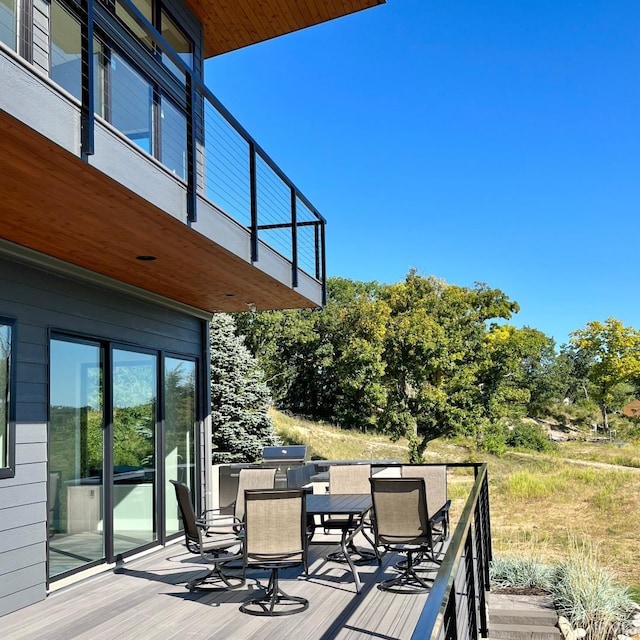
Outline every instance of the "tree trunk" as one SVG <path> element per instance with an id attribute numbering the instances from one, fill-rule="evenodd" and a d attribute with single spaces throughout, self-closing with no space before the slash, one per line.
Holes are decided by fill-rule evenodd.
<path id="1" fill-rule="evenodd" d="M 609 428 L 607 410 L 606 406 L 603 402 L 600 407 L 603 421 L 603 429 L 606 435 L 609 433 Z"/>

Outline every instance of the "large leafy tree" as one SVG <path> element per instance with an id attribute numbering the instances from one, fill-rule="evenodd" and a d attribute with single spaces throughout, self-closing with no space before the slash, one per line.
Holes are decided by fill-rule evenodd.
<path id="1" fill-rule="evenodd" d="M 385 401 L 385 390 L 382 384 L 384 337 L 387 316 L 386 307 L 377 300 L 378 284 L 357 282 L 339 278 L 331 278 L 328 283 L 329 301 L 324 310 L 281 311 L 256 314 L 240 314 L 237 318 L 238 332 L 246 337 L 246 344 L 259 360 L 278 406 L 319 419 L 337 422 L 347 427 L 364 428 L 375 422 L 375 416 Z"/>
<path id="2" fill-rule="evenodd" d="M 484 348 L 488 322 L 498 319 L 507 319 L 520 308 L 501 291 L 479 283 L 471 288 L 450 285 L 433 277 L 422 277 L 412 270 L 403 282 L 386 287 L 381 293 L 381 298 L 389 307 L 389 319 L 385 341 L 385 377 L 388 399 L 382 421 L 387 430 L 396 435 L 407 434 L 415 439 L 414 458 L 419 458 L 430 440 L 460 429 L 472 430 L 484 416 L 487 402 L 481 374 L 485 364 L 486 352 Z"/>
<path id="3" fill-rule="evenodd" d="M 214 462 L 219 463 L 255 461 L 260 458 L 264 446 L 279 444 L 267 409 L 271 403 L 270 394 L 256 361 L 239 337 L 235 333 L 234 319 L 228 314 L 216 314 L 211 321 L 210 333 L 211 408 L 213 457 Z"/>
<path id="4" fill-rule="evenodd" d="M 640 331 L 627 326 L 615 318 L 609 318 L 604 323 L 597 321 L 589 322 L 584 328 L 572 332 L 570 342 L 580 352 L 588 363 L 586 367 L 586 374 L 590 384 L 591 395 L 598 404 L 602 418 L 602 425 L 605 431 L 609 431 L 608 413 L 622 401 L 619 391 L 621 386 L 631 382 L 640 375 Z"/>
<path id="5" fill-rule="evenodd" d="M 492 326 L 485 339 L 486 361 L 483 373 L 484 396 L 486 405 L 487 417 L 494 420 L 505 415 L 541 415 L 555 401 L 562 399 L 563 387 L 556 362 L 555 345 L 554 340 L 538 330 L 528 327 L 518 328 L 506 324 Z"/>

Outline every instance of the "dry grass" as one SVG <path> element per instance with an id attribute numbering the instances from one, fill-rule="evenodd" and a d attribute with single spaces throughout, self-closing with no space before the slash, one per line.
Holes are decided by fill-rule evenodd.
<path id="1" fill-rule="evenodd" d="M 632 443 L 621 445 L 606 442 L 594 443 L 575 441 L 569 441 L 561 444 L 559 455 L 566 457 L 618 465 L 636 468 L 640 468 L 640 444 Z"/>
<path id="2" fill-rule="evenodd" d="M 460 462 L 480 459 L 487 462 L 489 471 L 492 538 L 495 553 L 519 553 L 533 552 L 546 561 L 555 562 L 567 557 L 572 540 L 577 538 L 600 545 L 604 551 L 602 558 L 623 583 L 640 590 L 640 558 L 637 541 L 640 530 L 640 469 L 601 468 L 573 464 L 564 458 L 618 464 L 614 454 L 628 453 L 631 457 L 640 456 L 640 447 L 633 445 L 621 448 L 609 444 L 565 443 L 557 455 L 534 454 L 529 456 L 508 453 L 500 458 L 473 451 L 462 442 L 439 440 L 430 444 L 425 457 L 426 461 Z M 276 429 L 286 442 L 310 444 L 313 456 L 329 459 L 395 458 L 403 462 L 408 460 L 407 441 L 392 442 L 384 436 L 363 434 L 293 418 L 274 412 Z M 469 473 L 455 472 L 450 475 L 449 495 L 452 499 L 452 517 L 455 522 L 464 504 L 472 479 Z"/>

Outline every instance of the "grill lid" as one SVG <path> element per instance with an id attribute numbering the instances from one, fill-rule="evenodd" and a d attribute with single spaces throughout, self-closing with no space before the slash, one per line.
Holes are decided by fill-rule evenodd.
<path id="1" fill-rule="evenodd" d="M 267 446 L 263 448 L 263 460 L 267 461 L 286 460 L 298 460 L 307 461 L 307 445 L 292 445 L 290 446 Z"/>

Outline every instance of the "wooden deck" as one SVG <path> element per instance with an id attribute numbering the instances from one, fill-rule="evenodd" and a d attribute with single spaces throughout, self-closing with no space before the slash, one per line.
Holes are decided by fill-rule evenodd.
<path id="1" fill-rule="evenodd" d="M 267 572 L 248 572 L 246 586 L 234 591 L 198 591 L 191 594 L 184 586 L 187 581 L 207 569 L 199 558 L 188 553 L 181 543 L 127 563 L 122 573 L 108 572 L 53 593 L 44 601 L 0 619 L 1 636 L 12 640 L 129 639 L 203 639 L 318 640 L 341 639 L 406 640 L 410 638 L 427 595 L 394 594 L 376 589 L 376 583 L 395 574 L 392 566 L 400 558 L 394 554 L 386 554 L 381 567 L 374 563 L 359 567 L 364 589 L 357 595 L 348 566 L 327 561 L 324 557 L 335 545 L 313 544 L 310 549 L 310 576 L 306 580 L 299 569 L 282 573 L 281 586 L 288 594 L 305 596 L 310 602 L 309 609 L 303 613 L 281 618 L 258 618 L 240 613 L 238 607 L 266 583 Z"/>

